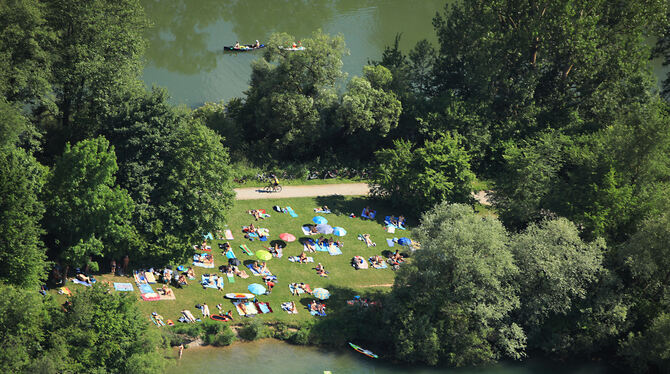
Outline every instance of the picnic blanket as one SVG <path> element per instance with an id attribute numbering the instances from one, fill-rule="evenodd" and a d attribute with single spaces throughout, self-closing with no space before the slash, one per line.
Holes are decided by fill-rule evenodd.
<path id="1" fill-rule="evenodd" d="M 299 262 L 299 257 L 297 256 L 289 256 L 288 259 L 291 262 Z M 307 257 L 306 260 L 306 262 L 314 262 L 314 261 L 313 257 Z"/>
<path id="2" fill-rule="evenodd" d="M 114 282 L 114 287 L 115 291 L 128 292 L 129 292 L 134 290 L 132 284 L 130 283 L 122 283 Z"/>
<path id="3" fill-rule="evenodd" d="M 361 214 L 362 219 L 363 218 L 366 218 L 371 220 L 375 218 L 376 216 L 376 211 L 373 211 L 371 212 L 367 215 L 364 214 L 365 210 L 366 209 L 364 209 Z"/>
<path id="4" fill-rule="evenodd" d="M 217 285 L 217 281 L 219 277 L 215 275 L 205 274 L 204 273 L 201 277 L 201 285 L 205 288 L 209 288 L 218 289 Z M 213 281 L 213 283 L 210 283 L 210 277 Z"/>
<path id="5" fill-rule="evenodd" d="M 298 216 L 293 209 L 289 206 L 288 206 L 285 208 L 289 215 L 294 218 L 297 218 Z"/>
<path id="6" fill-rule="evenodd" d="M 292 283 L 290 284 L 289 285 L 289 289 L 291 293 L 292 294 L 293 294 L 297 293 L 298 295 L 304 293 L 305 291 L 305 290 L 301 288 L 296 286 L 296 285 Z"/>
<path id="7" fill-rule="evenodd" d="M 352 265 L 354 268 L 358 270 L 363 269 L 368 269 L 369 267 L 368 263 L 363 257 L 359 256 L 355 256 L 352 260 Z"/>
<path id="8" fill-rule="evenodd" d="M 232 275 L 226 274 L 228 279 L 229 283 L 235 283 L 235 280 L 234 275 Z"/>
<path id="9" fill-rule="evenodd" d="M 141 298 L 145 301 L 155 301 L 160 300 L 160 296 L 159 294 L 154 292 L 155 293 L 147 293 L 141 294 Z"/>
<path id="10" fill-rule="evenodd" d="M 273 311 L 268 302 L 256 302 L 255 304 L 260 315 L 261 314 L 273 313 Z"/>
<path id="11" fill-rule="evenodd" d="M 241 248 L 243 252 L 250 256 L 252 256 L 255 254 L 245 245 L 240 245 L 239 247 Z"/>
<path id="12" fill-rule="evenodd" d="M 254 276 L 262 276 L 260 275 L 266 276 L 270 276 L 272 275 L 271 272 L 267 271 L 263 272 L 262 273 L 257 271 L 254 269 L 253 268 L 253 264 L 248 264 L 247 266 L 251 271 Z"/>
<path id="13" fill-rule="evenodd" d="M 323 245 L 322 243 L 321 246 L 318 242 L 314 242 L 314 244 L 316 251 L 327 252 L 328 252 L 328 247 Z"/>
<path id="14" fill-rule="evenodd" d="M 395 244 L 392 238 L 387 238 L 386 241 L 389 247 L 394 247 L 394 243 Z"/>
<path id="15" fill-rule="evenodd" d="M 231 259 L 236 258 L 231 246 L 231 248 L 228 249 L 225 254 L 228 259 Z"/>
<path id="16" fill-rule="evenodd" d="M 244 302 L 238 301 L 233 303 L 235 306 L 238 313 L 241 316 L 253 315 L 258 314 L 258 311 L 255 304 L 253 302 L 249 301 Z M 240 304 L 244 304 L 244 306 L 247 312 L 246 315 L 240 307 Z"/>
<path id="17" fill-rule="evenodd" d="M 214 261 L 210 263 L 206 263 L 201 260 L 207 255 L 203 254 L 202 256 L 198 254 L 195 254 L 193 258 L 194 258 L 193 265 L 196 266 L 206 268 L 215 268 Z"/>
<path id="18" fill-rule="evenodd" d="M 173 291 L 170 295 L 162 294 L 158 294 L 160 298 L 158 299 L 162 301 L 165 300 L 176 300 L 176 297 Z"/>
<path id="19" fill-rule="evenodd" d="M 386 216 L 384 221 L 388 228 L 392 227 L 397 229 L 406 230 L 406 228 L 402 226 L 392 224 L 390 221 L 390 217 L 392 216 Z"/>
<path id="20" fill-rule="evenodd" d="M 339 247 L 333 244 L 328 247 L 328 251 L 331 256 L 340 255 L 342 255 L 342 252 Z"/>
<path id="21" fill-rule="evenodd" d="M 297 308 L 295 309 L 293 308 L 294 304 L 291 302 L 285 302 L 281 304 L 281 306 L 282 310 L 286 311 L 289 314 L 296 314 L 298 313 Z"/>
<path id="22" fill-rule="evenodd" d="M 80 279 L 73 278 L 72 281 L 74 283 L 83 285 L 87 287 L 91 287 L 89 286 L 93 285 L 86 282 L 78 280 Z"/>
<path id="23" fill-rule="evenodd" d="M 141 294 L 148 294 L 155 293 L 155 292 L 151 286 L 147 284 L 143 283 L 145 284 L 138 284 L 138 287 Z"/>
<path id="24" fill-rule="evenodd" d="M 328 214 L 332 213 L 331 210 L 324 210 L 320 208 L 314 208 L 314 212 L 319 213 Z"/>
<path id="25" fill-rule="evenodd" d="M 368 259 L 373 268 L 378 269 L 386 269 L 388 266 L 384 260 L 381 264 L 382 265 L 377 266 L 375 265 L 372 257 L 371 257 Z"/>
<path id="26" fill-rule="evenodd" d="M 228 240 L 234 240 L 234 238 L 231 230 L 230 229 L 226 229 L 224 232 L 225 238 Z"/>

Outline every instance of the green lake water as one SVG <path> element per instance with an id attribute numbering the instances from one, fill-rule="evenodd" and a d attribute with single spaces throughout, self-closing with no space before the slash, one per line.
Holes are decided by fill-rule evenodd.
<path id="1" fill-rule="evenodd" d="M 270 339 L 256 342 L 236 343 L 231 346 L 222 348 L 202 347 L 185 350 L 181 360 L 171 359 L 166 373 L 254 373 L 285 374 L 308 373 L 323 374 L 327 369 L 334 374 L 361 374 L 365 373 L 386 374 L 408 373 L 417 374 L 435 374 L 439 373 L 458 374 L 603 374 L 613 372 L 603 365 L 595 363 L 574 365 L 537 360 L 531 360 L 520 363 L 500 364 L 489 368 L 440 369 L 415 366 L 394 365 L 382 359 L 373 360 L 350 349 L 336 352 L 310 347 L 296 346 Z"/>
<path id="2" fill-rule="evenodd" d="M 174 102 L 194 107 L 206 102 L 216 102 L 242 96 L 248 85 L 251 70 L 250 63 L 260 56 L 261 52 L 223 53 L 223 45 L 233 45 L 237 40 L 242 44 L 251 43 L 257 39 L 263 42 L 274 32 L 287 32 L 298 39 L 307 37 L 318 28 L 330 34 L 343 34 L 350 56 L 345 56 L 343 70 L 350 76 L 361 75 L 362 67 L 371 59 L 379 59 L 385 46 L 390 45 L 397 33 L 402 33 L 400 47 L 407 52 L 420 39 L 436 40 L 431 21 L 436 12 L 444 10 L 445 4 L 454 0 L 191 0 L 141 0 L 145 10 L 153 25 L 147 33 L 148 45 L 143 79 L 148 86 L 155 85 L 166 87 L 172 96 Z M 665 76 L 668 70 L 657 59 L 652 65 L 657 76 Z"/>

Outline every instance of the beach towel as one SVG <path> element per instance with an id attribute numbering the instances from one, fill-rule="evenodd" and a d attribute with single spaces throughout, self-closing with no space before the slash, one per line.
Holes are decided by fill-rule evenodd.
<path id="1" fill-rule="evenodd" d="M 159 295 L 159 300 L 163 301 L 164 300 L 176 300 L 176 297 L 173 291 L 170 295 L 160 294 Z"/>
<path id="2" fill-rule="evenodd" d="M 147 281 L 147 283 L 153 284 L 157 283 L 157 282 L 153 273 L 148 271 L 143 273 Z"/>
<path id="3" fill-rule="evenodd" d="M 225 254 L 228 259 L 231 259 L 236 258 L 236 257 L 232 249 L 233 248 L 229 248 L 226 252 Z"/>
<path id="4" fill-rule="evenodd" d="M 68 296 L 72 296 L 72 292 L 70 291 L 68 287 L 61 287 L 58 289 L 58 293 L 60 294 L 64 294 Z"/>
<path id="5" fill-rule="evenodd" d="M 307 245 L 308 244 L 303 244 L 303 251 L 306 252 L 312 252 Z M 314 247 L 314 252 L 316 249 L 316 247 Z M 312 245 L 313 247 L 313 244 Z"/>
<path id="6" fill-rule="evenodd" d="M 334 244 L 329 246 L 328 251 L 331 256 L 340 255 L 342 255 L 342 251 Z"/>
<path id="7" fill-rule="evenodd" d="M 387 226 L 387 232 L 390 233 L 395 233 L 396 228 L 392 225 L 388 225 L 390 226 Z"/>
<path id="8" fill-rule="evenodd" d="M 373 259 L 372 257 L 368 259 L 372 267 L 376 269 L 385 269 L 389 266 L 385 263 L 387 262 L 382 262 L 381 265 L 377 266 L 376 267 L 373 261 Z"/>
<path id="9" fill-rule="evenodd" d="M 327 252 L 328 252 L 328 247 L 323 245 L 321 245 L 316 242 L 314 244 L 316 251 Z"/>
<path id="10" fill-rule="evenodd" d="M 230 229 L 226 229 L 224 232 L 225 238 L 228 240 L 234 240 L 234 238 L 231 230 Z"/>
<path id="11" fill-rule="evenodd" d="M 302 226 L 301 228 L 304 235 L 312 235 L 311 231 L 310 233 L 310 228 L 307 226 Z"/>
<path id="12" fill-rule="evenodd" d="M 150 285 L 146 284 L 138 284 L 138 287 L 141 294 L 146 294 L 155 293 L 155 292 Z"/>
<path id="13" fill-rule="evenodd" d="M 296 290 L 298 295 L 303 293 L 306 291 L 299 287 L 296 287 L 296 285 L 292 283 L 293 284 L 289 284 L 289 289 L 292 295 L 296 293 Z"/>
<path id="14" fill-rule="evenodd" d="M 239 277 L 243 279 L 245 279 L 249 278 L 249 276 L 243 269 L 239 269 L 240 274 L 238 274 Z"/>
<path id="15" fill-rule="evenodd" d="M 230 275 L 226 274 L 228 279 L 229 283 L 235 283 L 235 280 L 234 275 Z"/>
<path id="16" fill-rule="evenodd" d="M 233 303 L 234 304 L 239 315 L 242 316 L 253 315 L 258 314 L 258 311 L 256 307 L 253 303 L 249 301 L 245 302 L 238 301 Z M 240 304 L 244 304 L 245 310 L 246 308 L 247 313 L 245 315 L 244 313 L 240 307 Z"/>
<path id="17" fill-rule="evenodd" d="M 372 211 L 367 215 L 364 214 L 365 210 L 366 209 L 364 209 L 361 214 L 361 218 L 366 218 L 371 220 L 375 218 L 376 216 L 376 211 Z"/>
<path id="18" fill-rule="evenodd" d="M 327 314 L 325 312 L 321 313 L 317 311 L 310 310 L 310 314 L 313 316 L 326 316 Z"/>
<path id="19" fill-rule="evenodd" d="M 141 295 L 141 298 L 145 301 L 155 301 L 160 300 L 160 295 L 154 292 L 155 293 L 146 293 Z"/>
<path id="20" fill-rule="evenodd" d="M 390 221 L 390 217 L 392 216 L 386 216 L 384 221 L 388 228 L 392 227 L 397 229 L 406 230 L 406 228 L 402 226 L 392 224 Z"/>
<path id="21" fill-rule="evenodd" d="M 214 238 L 211 232 L 209 232 L 205 235 L 203 235 L 204 240 L 205 239 L 214 240 Z"/>
<path id="22" fill-rule="evenodd" d="M 320 208 L 314 208 L 314 212 L 318 213 L 329 214 L 331 213 L 331 210 L 324 210 Z"/>
<path id="23" fill-rule="evenodd" d="M 253 268 L 253 264 L 248 264 L 247 266 L 251 271 L 254 276 L 262 276 L 260 275 L 266 276 L 270 276 L 272 275 L 271 272 L 267 271 L 262 273 L 257 271 L 254 269 Z"/>
<path id="24" fill-rule="evenodd" d="M 359 256 L 355 256 L 352 260 L 352 265 L 354 268 L 358 270 L 363 269 L 368 269 L 369 267 L 368 263 L 363 257 Z"/>
<path id="25" fill-rule="evenodd" d="M 114 282 L 114 287 L 116 291 L 127 292 L 133 291 L 134 290 L 132 284 L 130 283 L 120 283 Z"/>
<path id="26" fill-rule="evenodd" d="M 83 285 L 87 287 L 89 287 L 93 284 L 86 283 L 88 282 L 81 281 L 78 279 L 74 278 L 73 280 L 72 278 L 72 282 L 74 283 Z"/>
<path id="27" fill-rule="evenodd" d="M 394 247 L 394 243 L 395 244 L 393 240 L 394 239 L 387 238 L 386 241 L 389 247 Z"/>
<path id="28" fill-rule="evenodd" d="M 243 252 L 250 256 L 252 256 L 255 254 L 245 245 L 240 245 L 239 247 L 241 248 Z"/>
<path id="29" fill-rule="evenodd" d="M 287 205 L 286 210 L 291 217 L 295 218 L 299 217 L 298 216 L 290 206 L 288 206 Z"/>
<path id="30" fill-rule="evenodd" d="M 299 262 L 299 257 L 297 256 L 289 256 L 288 259 L 291 262 Z M 314 262 L 314 261 L 313 257 L 307 257 L 306 260 L 307 263 Z"/>
<path id="31" fill-rule="evenodd" d="M 291 302 L 285 302 L 281 304 L 281 306 L 282 310 L 286 311 L 289 314 L 297 314 L 297 307 L 294 311 L 293 306 L 294 304 Z"/>
<path id="32" fill-rule="evenodd" d="M 268 302 L 256 302 L 255 304 L 260 314 L 274 313 Z"/>
<path id="33" fill-rule="evenodd" d="M 216 275 L 203 274 L 201 277 L 201 285 L 205 288 L 209 288 L 218 289 L 216 282 L 218 278 Z M 209 284 L 210 277 L 212 278 L 213 282 L 214 283 Z"/>
<path id="34" fill-rule="evenodd" d="M 196 266 L 206 268 L 215 268 L 214 261 L 213 261 L 210 263 L 205 263 L 200 260 L 204 257 L 199 256 L 201 255 L 196 254 L 195 256 L 194 254 L 194 260 L 193 265 Z M 205 256 L 204 254 L 201 256 Z"/>
<path id="35" fill-rule="evenodd" d="M 134 276 L 136 283 L 140 284 L 144 283 L 148 283 L 145 277 L 144 276 L 144 272 L 142 272 L 134 271 Z"/>

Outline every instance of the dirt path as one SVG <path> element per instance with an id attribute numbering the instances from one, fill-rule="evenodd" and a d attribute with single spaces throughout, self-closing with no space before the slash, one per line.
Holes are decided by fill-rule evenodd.
<path id="1" fill-rule="evenodd" d="M 326 196 L 333 195 L 367 195 L 369 192 L 369 186 L 365 183 L 353 183 L 351 184 L 333 184 L 317 185 L 295 186 L 284 186 L 282 192 L 277 193 L 275 192 L 271 193 L 265 192 L 260 188 L 256 187 L 250 188 L 241 188 L 235 189 L 237 196 L 237 200 L 266 199 L 304 197 Z"/>

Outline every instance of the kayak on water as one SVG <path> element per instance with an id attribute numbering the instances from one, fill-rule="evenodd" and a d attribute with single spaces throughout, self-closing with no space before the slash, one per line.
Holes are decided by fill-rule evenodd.
<path id="1" fill-rule="evenodd" d="M 264 44 L 260 44 L 260 46 L 256 47 L 253 45 L 241 45 L 238 49 L 233 46 L 224 46 L 224 51 L 228 51 L 243 52 L 250 51 L 262 48 L 266 47 L 265 46 Z"/>
<path id="2" fill-rule="evenodd" d="M 372 358 L 378 358 L 378 355 L 377 355 L 372 352 L 354 344 L 350 342 L 349 341 L 349 345 L 355 350 L 360 353 Z"/>

